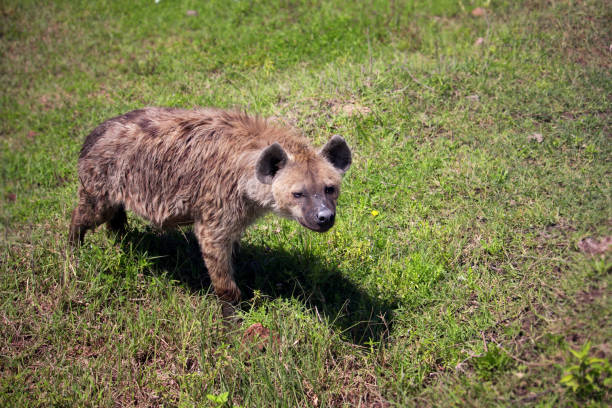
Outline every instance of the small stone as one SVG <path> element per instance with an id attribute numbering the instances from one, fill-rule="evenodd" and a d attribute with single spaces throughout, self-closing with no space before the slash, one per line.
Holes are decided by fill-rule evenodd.
<path id="1" fill-rule="evenodd" d="M 367 107 L 359 105 L 360 104 L 351 104 L 353 103 L 342 106 L 342 110 L 349 116 L 353 116 L 357 114 L 366 115 L 370 113 L 371 109 Z"/>
<path id="2" fill-rule="evenodd" d="M 532 140 L 534 140 L 540 143 L 543 141 L 543 135 L 540 133 L 534 133 L 532 134 L 527 136 L 527 139 L 531 141 Z"/>
<path id="3" fill-rule="evenodd" d="M 474 9 L 471 14 L 475 17 L 480 17 L 484 16 L 486 12 L 484 8 L 480 7 L 478 7 Z"/>
<path id="4" fill-rule="evenodd" d="M 271 334 L 270 330 L 262 325 L 261 323 L 255 323 L 248 328 L 243 335 L 242 344 L 251 344 L 255 346 L 259 351 L 265 351 L 266 346 L 279 343 L 279 338 L 275 335 Z"/>
<path id="5" fill-rule="evenodd" d="M 187 10 L 186 13 L 187 16 L 197 16 L 198 14 L 199 13 L 195 10 Z"/>

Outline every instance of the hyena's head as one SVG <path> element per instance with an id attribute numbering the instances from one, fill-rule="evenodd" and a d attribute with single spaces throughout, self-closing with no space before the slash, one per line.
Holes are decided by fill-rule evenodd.
<path id="1" fill-rule="evenodd" d="M 261 153 L 256 166 L 256 175 L 260 182 L 271 185 L 274 202 L 273 208 L 276 213 L 287 218 L 294 219 L 304 226 L 314 231 L 325 232 L 333 226 L 335 219 L 337 201 L 340 191 L 340 185 L 342 176 L 349 168 L 351 164 L 351 151 L 342 136 L 335 135 L 329 141 L 318 153 L 303 152 L 294 156 L 290 155 L 277 143 L 272 144 Z"/>

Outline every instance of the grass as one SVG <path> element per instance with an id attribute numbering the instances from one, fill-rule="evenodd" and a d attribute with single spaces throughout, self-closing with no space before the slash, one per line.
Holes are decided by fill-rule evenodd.
<path id="1" fill-rule="evenodd" d="M 370 1 L 222 1 L 39 2 L 9 0 L 0 3 L 0 238 L 0 405 L 5 406 L 498 406 L 607 406 L 610 402 L 609 371 L 574 392 L 559 380 L 575 362 L 571 350 L 589 349 L 590 356 L 610 361 L 611 252 L 589 254 L 580 250 L 582 239 L 612 236 L 611 144 L 611 15 L 605 1 Z M 295 125 L 320 146 L 332 133 L 342 134 L 354 150 L 354 164 L 344 181 L 336 227 L 320 236 L 287 221 L 267 217 L 247 231 L 235 264 L 246 301 L 241 305 L 242 328 L 225 329 L 191 231 L 161 233 L 131 215 L 129 235 L 120 242 L 98 230 L 75 255 L 66 246 L 67 228 L 77 189 L 76 160 L 85 135 L 104 119 L 146 105 L 239 107 Z M 242 339 L 247 328 L 256 322 L 272 330 L 263 351 Z M 471 15 L 477 6 L 486 8 L 485 17 Z M 604 391 L 587 392 L 596 384 Z"/>

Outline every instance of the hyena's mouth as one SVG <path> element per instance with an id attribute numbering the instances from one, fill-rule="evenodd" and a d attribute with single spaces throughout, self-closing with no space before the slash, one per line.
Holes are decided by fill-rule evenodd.
<path id="1" fill-rule="evenodd" d="M 318 223 L 311 223 L 301 218 L 297 218 L 297 221 L 303 226 L 311 230 L 316 232 L 323 233 L 327 231 L 332 228 L 334 224 L 334 220 L 333 218 L 329 221 L 325 223 L 320 224 Z"/>

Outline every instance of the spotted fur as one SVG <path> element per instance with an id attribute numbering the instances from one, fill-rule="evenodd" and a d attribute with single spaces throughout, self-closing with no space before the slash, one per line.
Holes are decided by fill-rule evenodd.
<path id="1" fill-rule="evenodd" d="M 79 186 L 77 207 L 73 210 L 69 239 L 73 245 L 82 243 L 86 232 L 105 222 L 112 231 L 123 232 L 127 223 L 126 209 L 165 229 L 192 223 L 215 291 L 224 302 L 235 303 L 240 299 L 240 292 L 234 280 L 230 261 L 232 248 L 249 224 L 269 211 L 294 219 L 312 230 L 324 232 L 333 225 L 341 177 L 351 164 L 350 150 L 341 136 L 334 136 L 318 153 L 295 130 L 275 125 L 263 119 L 249 116 L 243 113 L 206 108 L 191 110 L 164 108 L 144 108 L 107 120 L 91 132 L 84 142 L 78 161 Z"/>

